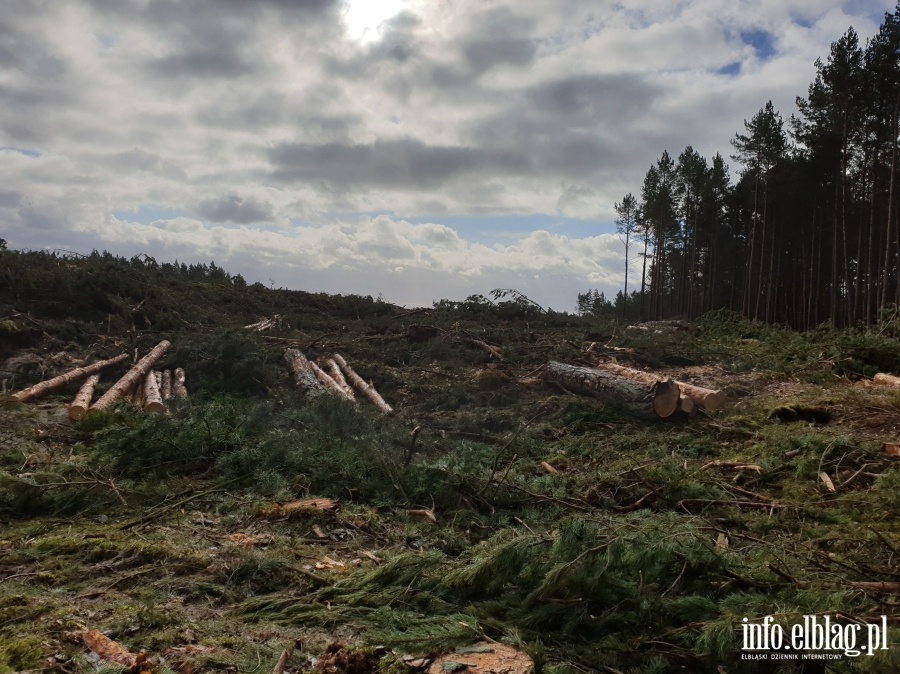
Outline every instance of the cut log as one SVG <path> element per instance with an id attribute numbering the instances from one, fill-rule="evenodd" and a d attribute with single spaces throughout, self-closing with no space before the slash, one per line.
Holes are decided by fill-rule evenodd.
<path id="1" fill-rule="evenodd" d="M 679 408 L 685 413 L 690 416 L 694 416 L 696 413 L 696 405 L 693 399 L 689 396 L 683 393 L 680 393 L 679 402 Z"/>
<path id="2" fill-rule="evenodd" d="M 892 386 L 900 386 L 900 377 L 884 373 L 877 373 L 873 378 L 873 383 L 877 385 Z"/>
<path id="3" fill-rule="evenodd" d="M 166 408 L 163 403 L 154 372 L 150 372 L 144 379 L 143 386 L 143 400 L 142 409 L 147 412 L 160 414 L 165 413 Z"/>
<path id="4" fill-rule="evenodd" d="M 311 367 L 310 362 L 299 349 L 287 349 L 284 354 L 284 358 L 293 377 L 295 386 L 308 398 L 314 398 L 324 392 L 324 388 Z"/>
<path id="5" fill-rule="evenodd" d="M 707 411 L 714 411 L 723 408 L 728 400 L 724 391 L 708 389 L 676 380 L 675 383 L 683 394 L 690 397 L 694 403 Z M 615 363 L 601 363 L 595 366 L 599 369 L 611 372 L 644 384 L 651 384 L 660 379 L 659 375 L 619 365 Z"/>
<path id="6" fill-rule="evenodd" d="M 387 404 L 374 387 L 364 381 L 346 362 L 340 354 L 335 353 L 333 358 L 340 367 L 346 377 L 357 390 L 384 413 L 389 414 L 393 414 L 393 408 Z"/>
<path id="7" fill-rule="evenodd" d="M 322 370 L 315 362 L 309 361 L 309 365 L 318 380 L 326 389 L 342 398 L 349 400 L 353 400 L 339 384 L 327 373 Z"/>
<path id="8" fill-rule="evenodd" d="M 542 377 L 546 381 L 555 382 L 571 390 L 604 395 L 629 402 L 651 402 L 654 413 L 661 418 L 668 418 L 678 409 L 679 399 L 679 388 L 670 380 L 653 379 L 643 383 L 610 371 L 577 366 L 551 361 L 544 369 Z"/>
<path id="9" fill-rule="evenodd" d="M 171 345 L 169 341 L 163 340 L 146 355 L 102 396 L 91 408 L 91 410 L 104 410 L 120 399 L 128 389 L 135 385 L 151 370 L 153 366 L 163 355 Z"/>
<path id="10" fill-rule="evenodd" d="M 721 390 L 714 390 L 701 387 L 684 382 L 677 381 L 675 382 L 683 394 L 692 398 L 695 403 L 707 411 L 715 411 L 725 407 L 727 400 L 727 396 L 725 392 Z"/>
<path id="11" fill-rule="evenodd" d="M 332 359 L 328 359 L 326 362 L 328 372 L 336 383 L 342 388 L 349 398 L 351 400 L 355 400 L 355 395 L 353 389 L 347 382 L 337 363 Z"/>
<path id="12" fill-rule="evenodd" d="M 83 384 L 69 408 L 68 415 L 70 419 L 75 420 L 82 418 L 90 407 L 91 402 L 95 388 L 100 379 L 100 374 L 96 373 L 88 377 L 88 378 Z"/>
<path id="13" fill-rule="evenodd" d="M 64 374 L 25 389 L 12 395 L 17 401 L 22 402 L 38 398 L 67 384 L 99 372 L 104 369 L 127 360 L 128 354 L 122 354 L 114 358 L 97 362 L 90 365 L 74 369 Z"/>
<path id="14" fill-rule="evenodd" d="M 188 393 L 186 387 L 186 376 L 183 368 L 176 368 L 171 382 L 172 392 L 172 396 L 180 398 L 188 398 Z"/>
<path id="15" fill-rule="evenodd" d="M 145 400 L 144 387 L 147 377 L 151 375 L 151 373 L 149 373 L 136 383 L 132 392 L 132 400 L 136 407 L 143 410 Z"/>
<path id="16" fill-rule="evenodd" d="M 172 371 L 167 369 L 162 372 L 162 378 L 160 390 L 162 400 L 165 401 L 172 396 Z"/>

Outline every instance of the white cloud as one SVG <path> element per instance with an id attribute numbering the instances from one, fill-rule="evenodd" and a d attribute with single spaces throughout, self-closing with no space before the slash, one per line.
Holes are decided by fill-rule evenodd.
<path id="1" fill-rule="evenodd" d="M 171 257 L 232 263 L 285 286 L 314 285 L 349 293 L 377 281 L 386 296 L 411 303 L 518 283 L 548 295 L 543 301 L 567 309 L 575 293 L 593 283 L 610 294 L 622 275 L 622 244 L 607 234 L 581 239 L 544 231 L 524 232 L 506 246 L 488 246 L 442 221 L 440 216 L 549 214 L 610 224 L 614 202 L 639 189 L 644 172 L 665 148 L 675 156 L 689 143 L 705 155 L 730 152 L 729 139 L 770 97 L 786 120 L 814 75 L 813 63 L 852 23 L 863 38 L 877 30 L 877 10 L 892 11 L 894 1 L 808 0 L 706 0 L 601 2 L 517 0 L 480 2 L 405 0 L 369 40 L 348 39 L 345 3 L 334 0 L 91 0 L 46 4 L 36 13 L 30 0 L 6 0 L 0 26 L 0 230 L 13 247 L 105 247 L 122 253 L 155 252 Z M 764 30 L 775 53 L 762 59 L 745 35 Z M 120 215 L 150 208 L 178 214 L 151 223 Z M 718 71 L 739 62 L 733 76 Z M 430 224 L 410 224 L 429 215 Z"/>

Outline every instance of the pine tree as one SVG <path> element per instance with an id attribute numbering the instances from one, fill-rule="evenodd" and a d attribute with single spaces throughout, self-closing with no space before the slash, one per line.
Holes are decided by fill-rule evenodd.
<path id="1" fill-rule="evenodd" d="M 753 176 L 753 207 L 746 268 L 744 296 L 744 313 L 756 320 L 758 317 L 763 285 L 763 276 L 766 247 L 766 226 L 768 217 L 769 173 L 778 161 L 786 156 L 787 150 L 787 138 L 783 128 L 783 120 L 770 101 L 748 122 L 744 122 L 746 134 L 738 133 L 731 141 L 736 153 L 731 158 L 744 165 L 744 177 Z M 762 201 L 759 268 L 755 290 L 753 286 L 753 275 L 756 252 L 756 238 L 760 225 L 760 197 Z M 750 301 L 755 294 L 755 302 Z"/>
<path id="2" fill-rule="evenodd" d="M 636 230 L 637 224 L 637 212 L 638 208 L 636 198 L 629 192 L 623 199 L 621 203 L 616 203 L 614 206 L 617 216 L 615 221 L 617 234 L 619 234 L 624 246 L 625 252 L 625 265 L 624 296 L 627 296 L 628 289 L 629 255 L 631 240 Z M 624 302 L 622 306 L 624 312 Z"/>

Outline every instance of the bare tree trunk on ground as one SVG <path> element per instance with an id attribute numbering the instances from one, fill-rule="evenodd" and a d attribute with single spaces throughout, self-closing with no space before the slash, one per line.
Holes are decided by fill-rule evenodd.
<path id="1" fill-rule="evenodd" d="M 309 366 L 319 381 L 326 389 L 339 396 L 347 400 L 353 400 L 339 384 L 327 373 L 322 370 L 315 362 L 309 361 Z"/>
<path id="2" fill-rule="evenodd" d="M 150 372 L 145 376 L 143 384 L 143 403 L 142 407 L 144 411 L 154 413 L 165 413 L 166 409 L 161 397 L 156 377 L 154 372 Z"/>
<path id="3" fill-rule="evenodd" d="M 675 383 L 682 394 L 690 397 L 692 401 L 707 411 L 713 411 L 723 408 L 728 400 L 725 391 L 709 389 L 676 380 Z M 655 374 L 619 365 L 615 363 L 601 363 L 596 366 L 597 369 L 611 372 L 646 385 L 650 385 L 663 379 Z"/>
<path id="4" fill-rule="evenodd" d="M 79 419 L 84 416 L 90 406 L 95 388 L 100 379 L 100 373 L 95 373 L 88 378 L 83 384 L 69 408 L 68 415 L 70 419 L 75 420 Z"/>
<path id="5" fill-rule="evenodd" d="M 347 382 L 340 368 L 333 358 L 326 361 L 328 372 L 336 383 L 338 384 L 347 395 L 350 400 L 355 400 L 355 395 L 351 386 Z"/>
<path id="6" fill-rule="evenodd" d="M 678 409 L 680 392 L 676 384 L 669 380 L 655 380 L 651 383 L 643 383 L 612 372 L 566 364 L 551 360 L 543 370 L 543 380 L 560 384 L 568 389 L 584 392 L 604 395 L 628 402 L 650 402 L 654 413 L 661 418 L 669 418 Z"/>
<path id="7" fill-rule="evenodd" d="M 172 381 L 172 393 L 174 397 L 183 398 L 188 398 L 188 393 L 186 387 L 186 377 L 184 369 L 180 368 L 176 368 Z"/>
<path id="8" fill-rule="evenodd" d="M 167 369 L 162 372 L 161 389 L 161 396 L 163 401 L 165 401 L 172 396 L 172 371 Z"/>
<path id="9" fill-rule="evenodd" d="M 368 384 L 349 366 L 341 355 L 336 353 L 333 357 L 335 361 L 340 367 L 352 385 L 356 387 L 359 392 L 369 400 L 385 414 L 393 414 L 393 408 L 387 404 L 374 388 Z"/>
<path id="10" fill-rule="evenodd" d="M 25 389 L 12 396 L 20 402 L 36 399 L 67 384 L 96 373 L 108 367 L 121 363 L 129 358 L 127 354 L 122 354 L 114 358 L 97 362 L 90 365 L 74 369 L 69 372 Z"/>
<path id="11" fill-rule="evenodd" d="M 115 384 L 92 406 L 90 410 L 105 410 L 124 395 L 127 390 L 136 384 L 151 370 L 153 366 L 163 355 L 171 345 L 169 341 L 163 340 L 145 356 Z"/>
<path id="12" fill-rule="evenodd" d="M 284 358 L 292 374 L 295 385 L 307 398 L 313 398 L 324 392 L 323 388 L 311 367 L 310 362 L 299 349 L 287 349 L 284 354 Z"/>

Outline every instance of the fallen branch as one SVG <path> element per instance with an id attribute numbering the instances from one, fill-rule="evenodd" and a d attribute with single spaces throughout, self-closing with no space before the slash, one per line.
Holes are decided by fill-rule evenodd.
<path id="1" fill-rule="evenodd" d="M 259 332 L 263 332 L 279 325 L 282 320 L 282 316 L 277 314 L 270 318 L 263 319 L 255 323 L 244 326 L 244 329 L 253 330 Z"/>
<path id="2" fill-rule="evenodd" d="M 851 582 L 850 587 L 863 591 L 887 594 L 900 594 L 900 582 L 872 581 L 862 581 L 858 582 Z"/>
<path id="3" fill-rule="evenodd" d="M 283 674 L 288 661 L 292 654 L 294 649 L 294 645 L 291 645 L 285 648 L 280 657 L 273 670 L 273 674 Z"/>
<path id="4" fill-rule="evenodd" d="M 710 499 L 683 499 L 676 504 L 684 509 L 693 506 L 729 506 L 753 508 L 768 509 L 784 509 L 792 506 L 768 502 L 760 503 L 760 502 L 736 500 Z"/>
<path id="5" fill-rule="evenodd" d="M 25 389 L 12 395 L 17 401 L 24 402 L 38 398 L 67 384 L 97 373 L 106 368 L 123 362 L 128 359 L 128 354 L 122 354 L 114 358 L 97 362 L 90 365 L 74 369 L 69 372 Z"/>
<path id="6" fill-rule="evenodd" d="M 700 470 L 707 470 L 713 468 L 732 470 L 738 472 L 752 472 L 761 473 L 763 469 L 759 465 L 740 462 L 736 462 L 720 461 L 716 460 L 708 463 L 702 466 Z"/>
<path id="7" fill-rule="evenodd" d="M 459 336 L 458 340 L 463 343 L 469 344 L 477 347 L 483 350 L 491 357 L 501 362 L 505 362 L 501 350 L 497 347 L 491 345 L 481 340 L 469 337 L 465 337 Z"/>
<path id="8" fill-rule="evenodd" d="M 116 642 L 110 639 L 97 630 L 92 630 L 79 633 L 85 646 L 102 659 L 120 666 L 131 672 L 139 672 L 147 659 L 147 654 L 143 652 L 137 654 L 133 654 Z"/>
<path id="9" fill-rule="evenodd" d="M 128 521 L 119 525 L 118 528 L 123 531 L 155 520 L 167 513 L 187 503 L 211 494 L 224 491 L 221 487 L 212 489 L 196 493 L 187 497 L 166 505 L 139 517 Z M 235 482 L 241 478 L 235 478 L 227 483 Z"/>

